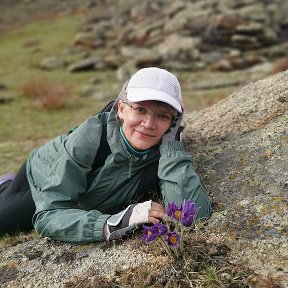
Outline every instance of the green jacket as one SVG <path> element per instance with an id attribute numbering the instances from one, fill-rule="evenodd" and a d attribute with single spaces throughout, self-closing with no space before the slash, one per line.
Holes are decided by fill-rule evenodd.
<path id="1" fill-rule="evenodd" d="M 69 135 L 63 135 L 56 138 L 32 152 L 27 162 L 27 174 L 36 208 L 35 214 L 33 218 L 33 224 L 36 230 L 40 235 L 49 237 L 58 240 L 73 242 L 91 242 L 104 240 L 103 233 L 103 228 L 108 217 L 128 206 L 131 199 L 135 193 L 143 172 L 143 168 L 160 157 L 158 172 L 161 191 L 165 205 L 174 202 L 179 205 L 186 199 L 193 201 L 200 207 L 198 218 L 210 217 L 210 201 L 206 195 L 198 177 L 193 168 L 191 155 L 185 151 L 182 143 L 178 141 L 172 141 L 161 144 L 159 148 L 151 149 L 147 157 L 137 158 L 128 152 L 119 131 L 120 124 L 116 118 L 115 105 L 110 113 L 105 112 L 89 118 L 85 122 Z M 112 153 L 108 157 L 104 166 L 91 173 L 93 163 L 100 143 L 103 126 L 107 124 L 107 139 Z"/>

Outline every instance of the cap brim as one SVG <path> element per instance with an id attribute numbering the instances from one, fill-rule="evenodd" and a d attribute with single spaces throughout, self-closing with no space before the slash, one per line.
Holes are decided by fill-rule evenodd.
<path id="1" fill-rule="evenodd" d="M 154 101 L 158 101 L 166 103 L 171 106 L 175 109 L 180 113 L 182 113 L 182 108 L 179 102 L 178 102 L 172 97 L 168 94 L 161 91 L 154 90 L 148 89 L 141 89 L 137 88 L 137 89 L 130 88 L 127 92 L 127 97 L 128 101 L 133 102 L 150 101 L 150 100 Z"/>

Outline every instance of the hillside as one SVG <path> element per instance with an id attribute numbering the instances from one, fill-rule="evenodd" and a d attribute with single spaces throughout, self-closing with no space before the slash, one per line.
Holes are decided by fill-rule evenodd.
<path id="1" fill-rule="evenodd" d="M 288 77 L 287 70 L 288 22 L 287 1 L 226 0 L 198 1 L 147 0 L 142 2 L 130 0 L 117 1 L 113 0 L 78 1 L 74 0 L 0 0 L 0 172 L 17 171 L 33 148 L 68 130 L 99 110 L 107 101 L 116 97 L 123 81 L 138 68 L 153 65 L 168 68 L 180 78 L 186 109 L 184 142 L 193 158 L 194 164 L 213 203 L 214 212 L 210 220 L 197 228 L 185 241 L 188 253 L 184 261 L 175 261 L 155 245 L 145 247 L 135 236 L 126 241 L 80 245 L 57 242 L 31 233 L 5 237 L 0 242 L 0 286 L 11 287 L 134 287 L 205 287 L 288 287 L 287 224 L 287 167 L 288 163 L 287 128 L 288 119 L 287 90 Z M 44 83 L 58 95 L 66 95 L 62 107 L 47 106 L 41 97 L 28 97 L 27 88 L 38 88 Z"/>

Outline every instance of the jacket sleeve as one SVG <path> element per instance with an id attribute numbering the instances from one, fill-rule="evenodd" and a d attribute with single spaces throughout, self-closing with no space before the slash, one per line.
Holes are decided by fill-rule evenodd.
<path id="1" fill-rule="evenodd" d="M 182 143 L 178 141 L 168 141 L 170 142 L 165 142 L 160 145 L 160 156 L 158 172 L 158 176 L 160 179 L 160 186 L 164 201 L 165 207 L 169 203 L 173 202 L 179 206 L 185 199 L 196 203 L 199 210 L 197 218 L 200 219 L 209 217 L 211 213 L 211 202 L 207 196 L 198 175 L 195 171 L 192 162 L 192 158 L 190 154 L 186 152 Z"/>
<path id="2" fill-rule="evenodd" d="M 49 237 L 57 240 L 82 243 L 87 242 L 101 241 L 104 240 L 103 233 L 103 227 L 107 219 L 111 215 L 105 215 L 96 210 L 86 211 L 82 209 L 78 206 L 78 197 L 87 190 L 87 177 L 89 173 L 100 142 L 99 136 L 102 131 L 101 125 L 92 125 L 89 121 L 76 129 L 61 145 L 56 156 L 56 160 L 53 161 L 46 178 L 41 188 L 34 185 L 32 188 L 32 193 L 36 208 L 36 212 L 33 218 L 33 222 L 35 229 L 40 235 Z M 45 165 L 42 160 L 41 165 Z M 35 163 L 39 164 L 36 159 Z M 43 157 L 43 150 L 41 156 Z"/>

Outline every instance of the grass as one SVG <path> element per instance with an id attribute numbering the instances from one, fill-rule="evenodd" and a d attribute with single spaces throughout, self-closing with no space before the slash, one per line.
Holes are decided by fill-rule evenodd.
<path id="1" fill-rule="evenodd" d="M 0 243 L 2 247 L 8 247 L 15 246 L 20 243 L 24 243 L 35 238 L 36 238 L 40 237 L 34 231 L 29 233 L 25 233 L 23 232 L 19 233 L 19 231 L 15 231 L 15 233 L 11 233 L 6 235 L 1 235 L 0 238 Z"/>
<path id="2" fill-rule="evenodd" d="M 48 110 L 58 110 L 67 106 L 67 99 L 69 96 L 69 87 L 65 87 L 63 84 L 52 81 L 46 77 L 39 78 L 33 79 L 23 85 L 23 95 L 33 99 L 37 99 L 42 107 Z"/>
<path id="3" fill-rule="evenodd" d="M 56 21 L 43 21 L 40 26 L 39 23 L 32 23 L 20 28 L 16 28 L 13 30 L 4 34 L 1 38 L 0 55 L 1 70 L 0 71 L 1 81 L 3 81 L 12 87 L 18 87 L 22 85 L 23 81 L 27 81 L 32 74 L 38 74 L 32 69 L 32 64 L 45 57 L 49 56 L 57 51 L 59 52 L 67 46 L 71 40 L 76 28 L 77 22 L 79 26 L 80 19 L 74 18 L 73 20 L 69 17 L 65 18 L 62 18 Z M 33 49 L 24 46 L 26 42 L 34 40 L 38 42 L 38 45 L 34 46 Z"/>
<path id="4" fill-rule="evenodd" d="M 52 19 L 19 27 L 5 33 L 0 38 L 0 80 L 8 88 L 0 91 L 0 97 L 14 99 L 10 102 L 0 105 L 0 113 L 1 117 L 0 126 L 0 175 L 9 171 L 17 171 L 21 164 L 25 161 L 31 150 L 58 135 L 64 133 L 74 126 L 78 125 L 90 115 L 95 114 L 104 105 L 103 101 L 96 101 L 95 99 L 79 97 L 81 86 L 88 83 L 93 78 L 100 79 L 99 90 L 107 90 L 112 84 L 107 79 L 115 80 L 115 75 L 113 71 L 102 72 L 70 73 L 64 68 L 49 72 L 39 69 L 36 64 L 42 59 L 49 56 L 61 54 L 63 50 L 70 46 L 76 31 L 83 19 L 81 15 L 71 16 Z M 69 94 L 67 91 L 67 105 L 60 110 L 47 110 L 42 108 L 36 100 L 23 97 L 23 87 L 35 79 L 44 79 L 48 78 L 50 82 L 57 83 L 58 87 L 69 87 Z"/>

